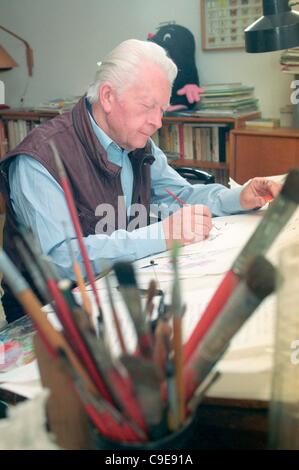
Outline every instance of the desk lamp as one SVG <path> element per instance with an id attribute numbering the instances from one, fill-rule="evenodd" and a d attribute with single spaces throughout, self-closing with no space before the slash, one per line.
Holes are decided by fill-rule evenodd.
<path id="1" fill-rule="evenodd" d="M 291 48 L 295 47 L 299 45 L 299 13 L 292 10 L 292 6 L 299 4 L 299 2 L 289 2 L 289 0 L 263 0 L 263 16 L 245 29 L 245 48 L 246 52 L 253 53 L 269 52 L 279 50 Z"/>
<path id="2" fill-rule="evenodd" d="M 246 52 L 253 53 L 269 52 L 274 51 L 292 48 L 299 46 L 299 12 L 292 10 L 292 6 L 299 4 L 299 2 L 291 2 L 288 0 L 263 0 L 263 16 L 245 29 L 245 48 Z M 293 105 L 293 127 L 299 128 L 299 104 Z M 299 76 L 295 74 L 295 79 L 298 80 Z"/>

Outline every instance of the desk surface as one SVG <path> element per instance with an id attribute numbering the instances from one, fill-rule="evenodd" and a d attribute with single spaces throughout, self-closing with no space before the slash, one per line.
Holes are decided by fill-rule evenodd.
<path id="1" fill-rule="evenodd" d="M 223 388 L 216 393 L 217 382 L 213 387 L 198 409 L 198 416 L 199 422 L 198 431 L 194 436 L 197 448 L 266 448 L 268 404 L 271 374 L 271 368 L 267 362 L 263 363 L 259 370 L 252 369 L 252 364 L 257 366 L 260 361 L 260 354 L 251 358 L 250 366 L 246 363 L 246 383 L 243 366 L 233 354 L 230 360 L 224 358 L 221 362 L 223 366 L 223 378 L 229 378 L 226 385 L 226 392 Z M 214 219 L 214 223 L 218 226 L 214 235 L 197 246 L 193 245 L 184 248 L 180 266 L 184 299 L 191 308 L 191 314 L 187 315 L 187 329 L 193 328 L 205 303 L 231 264 L 236 255 L 261 219 L 262 213 Z M 159 262 L 159 269 L 155 267 L 160 285 L 164 290 L 169 291 L 169 287 L 172 276 L 172 272 L 168 265 L 167 254 L 164 253 L 154 258 Z M 294 226 L 285 229 L 285 235 L 279 242 L 274 251 L 269 253 L 271 259 L 282 245 L 288 241 L 289 231 L 294 236 L 298 235 L 297 213 Z M 142 272 L 142 278 L 138 275 L 139 287 L 145 287 L 154 275 L 152 270 L 139 269 L 138 273 Z M 107 306 L 103 281 L 99 279 L 97 287 L 101 290 L 101 298 L 105 312 Z M 238 389 L 241 385 L 250 392 L 247 396 L 238 396 Z M 148 260 L 141 260 L 135 264 L 137 268 L 148 264 Z M 8 392 L 1 392 L 0 397 L 7 401 L 9 397 Z M 265 314 L 262 308 L 256 315 L 257 320 Z M 271 311 L 266 313 L 266 319 L 275 316 L 275 312 Z M 260 347 L 268 348 L 269 344 L 265 344 L 262 336 Z M 240 338 L 245 342 L 246 334 L 240 331 Z M 258 390 L 255 385 L 264 386 L 266 381 L 266 389 Z M 212 254 L 211 262 L 206 258 Z M 233 348 L 228 354 L 235 353 Z M 117 291 L 115 283 L 112 287 Z M 235 238 L 239 232 L 239 239 Z M 236 341 L 238 348 L 241 345 Z M 241 350 L 243 355 L 246 349 Z M 247 340 L 253 339 L 247 336 Z M 256 381 L 257 377 L 261 382 Z"/>

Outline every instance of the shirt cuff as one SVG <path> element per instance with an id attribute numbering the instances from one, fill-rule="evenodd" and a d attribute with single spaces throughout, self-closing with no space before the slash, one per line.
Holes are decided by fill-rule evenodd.
<path id="1" fill-rule="evenodd" d="M 243 189 L 245 189 L 241 186 L 236 188 L 230 189 L 225 189 L 220 193 L 221 207 L 223 211 L 229 214 L 240 213 L 238 212 L 242 212 L 246 211 L 242 207 L 240 203 L 240 194 Z"/>
<path id="2" fill-rule="evenodd" d="M 130 236 L 136 240 L 136 259 L 144 258 L 153 254 L 159 253 L 164 251 L 167 249 L 163 227 L 163 222 L 157 222 L 139 229 L 134 232 L 131 232 Z"/>

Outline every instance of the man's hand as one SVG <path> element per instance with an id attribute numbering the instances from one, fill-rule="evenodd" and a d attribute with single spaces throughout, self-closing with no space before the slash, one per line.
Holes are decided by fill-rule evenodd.
<path id="1" fill-rule="evenodd" d="M 166 218 L 163 222 L 163 227 L 167 249 L 171 249 L 173 242 L 178 240 L 181 244 L 185 245 L 198 242 L 207 237 L 212 227 L 211 214 L 208 208 L 203 205 L 191 205 L 193 206 L 186 205 L 172 215 Z"/>
<path id="2" fill-rule="evenodd" d="M 273 181 L 260 177 L 256 177 L 251 180 L 243 189 L 240 194 L 240 203 L 243 209 L 249 210 L 261 207 L 274 198 L 278 195 L 282 187 L 282 185 Z"/>

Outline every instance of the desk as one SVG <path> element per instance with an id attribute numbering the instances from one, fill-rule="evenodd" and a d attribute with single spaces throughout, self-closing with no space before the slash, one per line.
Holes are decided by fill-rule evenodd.
<path id="1" fill-rule="evenodd" d="M 210 398 L 206 397 L 198 410 L 198 423 L 194 437 L 194 441 L 200 449 L 266 449 L 268 436 L 268 402 L 253 400 L 237 400 L 214 398 Z"/>
<path id="2" fill-rule="evenodd" d="M 266 338 L 252 338 L 256 341 L 260 340 L 259 353 L 251 363 L 251 369 L 246 362 L 247 372 L 244 368 L 241 353 L 241 358 L 234 356 L 235 348 L 240 346 L 253 347 L 257 345 L 249 342 L 253 339 L 241 330 L 235 339 L 233 347 L 217 365 L 222 371 L 224 381 L 221 386 L 221 380 L 210 389 L 208 395 L 198 409 L 198 425 L 190 443 L 192 447 L 197 449 L 236 448 L 265 448 L 267 441 L 267 427 L 268 401 L 270 397 L 270 375 L 271 363 L 266 361 L 259 370 L 252 369 L 252 364 L 259 363 L 262 357 L 260 350 L 265 349 L 270 345 L 263 340 L 269 339 L 272 346 L 274 329 L 272 323 Z M 189 309 L 186 318 L 186 329 L 185 333 L 188 337 L 188 329 L 192 328 L 197 321 L 204 302 L 204 297 L 211 294 L 237 254 L 261 219 L 262 211 L 251 213 L 251 214 L 214 219 L 214 229 L 209 239 L 202 242 L 197 246 L 191 245 L 183 249 L 181 277 L 183 295 Z M 172 271 L 169 267 L 166 252 L 154 257 L 157 262 L 155 269 L 162 288 L 168 292 L 172 277 Z M 275 260 L 275 254 L 280 247 L 289 240 L 289 232 L 294 236 L 298 236 L 298 214 L 295 214 L 295 222 L 290 221 L 291 227 L 287 226 L 282 237 L 277 242 L 269 254 L 271 260 Z M 152 269 L 137 269 L 149 264 L 147 259 L 136 262 L 137 274 L 140 287 L 147 287 L 149 279 L 155 277 Z M 109 311 L 105 295 L 105 286 L 103 280 L 99 280 L 96 287 L 101 290 L 100 295 L 103 304 L 104 316 L 109 317 Z M 256 320 L 270 313 L 270 318 L 274 317 L 275 313 L 272 308 L 270 312 L 261 310 L 245 325 L 247 333 Z M 263 354 L 271 359 L 273 350 Z M 246 337 L 249 343 L 239 345 Z M 266 388 L 259 388 L 263 384 L 265 378 Z M 117 294 L 116 283 L 112 287 Z M 230 380 L 234 375 L 235 385 Z M 214 254 L 209 263 L 207 258 Z M 114 343 L 114 339 L 111 334 L 110 341 Z M 217 256 L 214 251 L 218 245 Z"/>
<path id="3" fill-rule="evenodd" d="M 190 442 L 190 448 L 199 450 L 210 449 L 266 449 L 268 436 L 268 402 L 255 400 L 237 400 L 205 397 L 202 403 L 198 409 L 197 418 L 197 424 L 194 433 Z M 0 389 L 0 399 L 13 406 L 25 399 L 14 393 Z"/>

